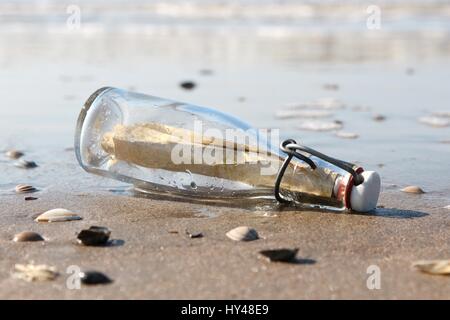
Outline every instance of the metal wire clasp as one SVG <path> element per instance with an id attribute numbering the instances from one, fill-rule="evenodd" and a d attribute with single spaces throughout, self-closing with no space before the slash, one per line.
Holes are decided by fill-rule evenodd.
<path id="1" fill-rule="evenodd" d="M 353 185 L 358 185 L 364 182 L 364 177 L 355 171 L 356 166 L 354 164 L 333 158 L 328 156 L 308 147 L 297 144 L 295 140 L 291 139 L 287 139 L 280 144 L 280 149 L 288 155 L 284 161 L 277 175 L 274 190 L 275 198 L 282 203 L 291 203 L 292 201 L 281 194 L 280 189 L 281 181 L 288 166 L 293 157 L 295 157 L 303 161 L 309 165 L 314 171 L 317 166 L 309 157 L 301 153 L 302 152 L 315 156 L 336 166 L 350 173 L 353 178 Z"/>

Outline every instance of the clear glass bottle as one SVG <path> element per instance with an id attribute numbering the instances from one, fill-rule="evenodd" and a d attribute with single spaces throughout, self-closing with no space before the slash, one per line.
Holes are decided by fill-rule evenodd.
<path id="1" fill-rule="evenodd" d="M 287 156 L 280 148 L 277 133 L 269 130 L 257 130 L 236 118 L 208 108 L 114 88 L 106 87 L 98 90 L 89 97 L 80 114 L 77 125 L 75 141 L 76 156 L 80 164 L 86 171 L 133 184 L 136 189 L 146 192 L 160 192 L 200 199 L 209 199 L 231 200 L 237 197 L 242 198 L 274 199 L 274 187 L 279 170 Z M 357 193 L 353 182 L 351 174 L 337 166 L 311 154 L 306 155 L 318 167 L 314 169 L 300 159 L 293 158 L 286 167 L 280 188 L 283 194 L 293 201 L 308 206 L 318 206 L 339 210 L 349 209 L 353 202 L 352 193 Z M 376 193 L 375 206 L 380 188 L 376 191 L 377 180 L 371 192 Z M 373 179 L 370 173 L 364 180 L 363 186 Z M 369 205 L 360 208 L 374 207 L 372 196 Z"/>

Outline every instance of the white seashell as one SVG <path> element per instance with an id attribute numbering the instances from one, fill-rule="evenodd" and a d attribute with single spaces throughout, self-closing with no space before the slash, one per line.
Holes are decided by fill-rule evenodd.
<path id="1" fill-rule="evenodd" d="M 328 117 L 332 116 L 332 113 L 328 111 L 322 110 L 298 110 L 286 109 L 284 110 L 280 110 L 275 113 L 275 117 L 280 119 L 295 118 L 321 118 Z"/>
<path id="2" fill-rule="evenodd" d="M 425 117 L 421 117 L 417 120 L 422 123 L 433 127 L 446 127 L 450 125 L 450 120 L 445 118 L 434 116 L 423 116 Z"/>
<path id="3" fill-rule="evenodd" d="M 355 139 L 359 137 L 359 135 L 355 133 L 349 132 L 338 131 L 335 135 L 340 138 L 347 139 Z"/>
<path id="4" fill-rule="evenodd" d="M 16 194 L 17 193 L 29 193 L 37 191 L 38 190 L 34 187 L 30 185 L 22 184 L 20 184 L 15 187 Z"/>
<path id="5" fill-rule="evenodd" d="M 35 219 L 35 221 L 40 222 L 60 222 L 65 221 L 80 220 L 83 218 L 76 214 L 66 209 L 58 208 L 44 212 Z"/>
<path id="6" fill-rule="evenodd" d="M 27 264 L 29 265 L 15 264 L 15 272 L 13 273 L 13 277 L 24 280 L 29 282 L 38 281 L 46 281 L 55 279 L 59 275 L 55 267 L 44 265 L 39 265 Z"/>
<path id="7" fill-rule="evenodd" d="M 226 233 L 226 236 L 231 239 L 237 241 L 250 241 L 259 239 L 258 232 L 254 229 L 250 228 L 246 226 L 242 226 L 235 228 Z"/>
<path id="8" fill-rule="evenodd" d="M 317 131 L 327 131 L 338 130 L 342 129 L 343 126 L 341 122 L 335 121 L 322 121 L 316 120 L 318 121 L 307 121 L 301 122 L 298 126 L 298 128 L 302 130 Z"/>
<path id="9" fill-rule="evenodd" d="M 4 154 L 8 157 L 12 159 L 18 159 L 24 155 L 24 153 L 18 150 L 17 150 L 11 149 L 13 150 L 9 150 Z"/>
<path id="10" fill-rule="evenodd" d="M 331 98 L 319 98 L 321 99 L 317 99 L 313 104 L 316 108 L 330 110 L 341 109 L 345 108 L 345 104 L 338 100 L 339 99 Z"/>
<path id="11" fill-rule="evenodd" d="M 413 267 L 423 272 L 436 275 L 450 275 L 450 260 L 422 260 L 414 263 L 413 262 Z"/>
<path id="12" fill-rule="evenodd" d="M 421 188 L 417 186 L 408 186 L 400 190 L 405 193 L 422 194 L 426 192 Z"/>

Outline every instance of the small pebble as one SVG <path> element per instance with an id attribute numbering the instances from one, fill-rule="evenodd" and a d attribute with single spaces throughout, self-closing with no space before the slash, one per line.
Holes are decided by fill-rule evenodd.
<path id="1" fill-rule="evenodd" d="M 37 190 L 36 188 L 30 185 L 22 184 L 20 184 L 15 187 L 15 188 L 16 193 L 29 193 L 36 192 Z"/>
<path id="2" fill-rule="evenodd" d="M 372 117 L 372 118 L 374 121 L 381 122 L 386 120 L 386 117 L 385 116 L 380 114 L 377 114 Z"/>
<path id="3" fill-rule="evenodd" d="M 295 261 L 296 256 L 299 249 L 298 248 L 290 249 L 283 248 L 281 249 L 267 250 L 263 250 L 259 252 L 262 256 L 266 257 L 270 262 L 291 262 Z"/>
<path id="4" fill-rule="evenodd" d="M 20 159 L 14 163 L 15 166 L 20 168 L 27 169 L 36 168 L 38 166 L 34 161 L 30 161 L 22 159 Z"/>
<path id="5" fill-rule="evenodd" d="M 108 284 L 112 283 L 113 281 L 107 276 L 99 271 L 89 270 L 90 271 L 86 271 L 80 272 L 80 279 L 83 284 L 87 285 Z"/>
<path id="6" fill-rule="evenodd" d="M 255 229 L 247 227 L 248 226 L 241 226 L 231 230 L 226 233 L 226 236 L 231 239 L 237 241 L 250 241 L 259 239 L 258 233 Z"/>
<path id="7" fill-rule="evenodd" d="M 323 85 L 323 89 L 332 91 L 336 91 L 340 88 L 338 84 L 328 83 Z"/>
<path id="8" fill-rule="evenodd" d="M 180 87 L 187 90 L 191 90 L 195 88 L 196 87 L 196 83 L 195 83 L 191 81 L 185 81 L 180 83 Z"/>
<path id="9" fill-rule="evenodd" d="M 13 239 L 14 242 L 29 242 L 40 241 L 44 241 L 44 238 L 39 234 L 35 232 L 29 231 L 25 231 L 15 235 Z"/>
<path id="10" fill-rule="evenodd" d="M 410 67 L 405 70 L 405 71 L 407 75 L 413 75 L 415 73 L 415 69 Z"/>
<path id="11" fill-rule="evenodd" d="M 108 228 L 104 227 L 95 226 L 91 226 L 89 229 L 85 229 L 80 232 L 77 236 L 78 242 L 84 245 L 89 246 L 99 246 L 104 245 L 108 242 L 111 232 Z"/>
<path id="12" fill-rule="evenodd" d="M 54 280 L 59 274 L 56 268 L 52 266 L 42 265 L 26 264 L 28 265 L 16 264 L 15 266 L 15 270 L 13 274 L 13 278 L 21 279 L 29 282 L 40 281 L 45 281 Z"/>
<path id="13" fill-rule="evenodd" d="M 191 233 L 190 232 L 186 230 L 185 232 L 188 236 L 190 238 L 202 238 L 203 236 L 203 234 L 201 232 Z"/>
<path id="14" fill-rule="evenodd" d="M 199 70 L 199 73 L 202 75 L 208 76 L 213 74 L 213 70 L 209 69 L 203 69 Z"/>
<path id="15" fill-rule="evenodd" d="M 76 214 L 66 209 L 58 208 L 56 209 L 48 210 L 40 215 L 34 220 L 37 222 L 59 222 L 76 220 L 80 220 L 83 218 Z"/>
<path id="16" fill-rule="evenodd" d="M 16 150 L 12 149 L 14 150 L 9 150 L 4 154 L 8 157 L 12 159 L 18 159 L 24 155 L 24 153 L 18 150 Z"/>
<path id="17" fill-rule="evenodd" d="M 24 199 L 25 201 L 36 200 L 39 198 L 35 197 L 27 196 L 29 197 L 25 197 Z"/>
<path id="18" fill-rule="evenodd" d="M 416 186 L 408 186 L 400 190 L 407 193 L 419 194 L 421 194 L 426 193 L 420 187 Z"/>

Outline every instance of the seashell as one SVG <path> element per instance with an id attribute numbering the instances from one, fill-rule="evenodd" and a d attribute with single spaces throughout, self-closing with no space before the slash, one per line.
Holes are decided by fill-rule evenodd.
<path id="1" fill-rule="evenodd" d="M 14 242 L 29 242 L 40 241 L 44 241 L 44 238 L 39 234 L 35 232 L 29 231 L 25 231 L 15 235 L 13 239 Z"/>
<path id="2" fill-rule="evenodd" d="M 10 158 L 13 159 L 18 159 L 24 155 L 24 153 L 18 150 L 15 150 L 14 149 L 6 151 L 5 155 Z"/>
<path id="3" fill-rule="evenodd" d="M 285 110 L 280 110 L 275 113 L 275 117 L 279 119 L 298 118 L 321 118 L 328 117 L 332 116 L 332 113 L 328 111 L 324 110 L 299 110 L 287 109 Z"/>
<path id="4" fill-rule="evenodd" d="M 188 236 L 190 238 L 202 238 L 203 236 L 204 235 L 200 232 L 198 232 L 192 233 L 186 230 L 185 232 Z"/>
<path id="5" fill-rule="evenodd" d="M 18 159 L 20 160 L 16 161 L 14 165 L 17 167 L 27 169 L 36 168 L 38 166 L 34 161 L 30 161 L 22 159 Z"/>
<path id="6" fill-rule="evenodd" d="M 442 118 L 443 117 L 429 116 L 419 117 L 419 122 L 430 126 L 439 128 L 442 127 L 446 127 L 450 125 L 450 119 Z"/>
<path id="7" fill-rule="evenodd" d="M 15 272 L 13 273 L 13 277 L 24 280 L 29 282 L 54 280 L 59 274 L 55 267 L 51 266 L 43 265 L 37 265 L 29 264 L 25 265 L 19 264 L 15 264 Z"/>
<path id="8" fill-rule="evenodd" d="M 38 190 L 34 187 L 30 185 L 22 184 L 20 184 L 15 187 L 16 194 L 17 193 L 29 193 L 37 191 Z"/>
<path id="9" fill-rule="evenodd" d="M 450 275 L 450 260 L 423 260 L 413 263 L 413 267 L 425 273 L 427 273 L 435 275 Z"/>
<path id="10" fill-rule="evenodd" d="M 241 226 L 231 230 L 226 233 L 226 236 L 231 239 L 237 241 L 250 241 L 259 239 L 258 232 L 254 229 L 250 228 L 246 226 Z"/>
<path id="11" fill-rule="evenodd" d="M 372 118 L 374 121 L 381 122 L 386 120 L 386 117 L 385 116 L 380 114 L 377 114 L 372 117 Z"/>
<path id="12" fill-rule="evenodd" d="M 403 192 L 417 194 L 421 194 L 426 193 L 420 187 L 416 186 L 408 186 L 400 190 Z"/>
<path id="13" fill-rule="evenodd" d="M 340 121 L 320 121 L 317 120 L 313 121 L 305 121 L 301 123 L 297 126 L 297 128 L 302 130 L 317 131 L 329 131 L 342 129 L 343 125 Z"/>
<path id="14" fill-rule="evenodd" d="M 450 210 L 450 205 L 448 205 L 443 208 Z"/>
<path id="15" fill-rule="evenodd" d="M 180 83 L 180 87 L 186 90 L 191 90 L 195 88 L 196 87 L 196 83 L 192 81 L 184 81 Z"/>
<path id="16" fill-rule="evenodd" d="M 81 282 L 86 285 L 107 284 L 114 282 L 106 275 L 98 271 L 90 270 L 88 271 L 84 271 L 79 274 Z"/>
<path id="17" fill-rule="evenodd" d="M 60 222 L 65 221 L 80 220 L 83 218 L 76 214 L 66 209 L 58 208 L 50 210 L 49 210 L 43 213 L 36 218 L 35 221 L 40 222 Z"/>
<path id="18" fill-rule="evenodd" d="M 435 111 L 437 112 L 433 112 L 432 115 L 438 117 L 445 117 L 450 118 L 450 111 Z"/>
<path id="19" fill-rule="evenodd" d="M 258 253 L 267 258 L 270 262 L 291 262 L 295 261 L 296 255 L 299 249 L 297 248 L 291 249 L 281 248 L 283 249 L 263 250 Z"/>
<path id="20" fill-rule="evenodd" d="M 77 236 L 78 242 L 84 245 L 89 246 L 98 246 L 106 244 L 108 242 L 111 232 L 108 228 L 104 227 L 94 226 L 92 226 L 88 229 L 82 230 Z"/>
<path id="21" fill-rule="evenodd" d="M 335 135 L 340 138 L 347 139 L 355 139 L 359 137 L 359 135 L 355 133 L 349 132 L 338 131 Z"/>
<path id="22" fill-rule="evenodd" d="M 318 99 L 314 102 L 311 104 L 316 108 L 330 110 L 342 109 L 345 108 L 345 104 L 338 100 L 339 99 L 331 98 L 322 98 Z"/>

